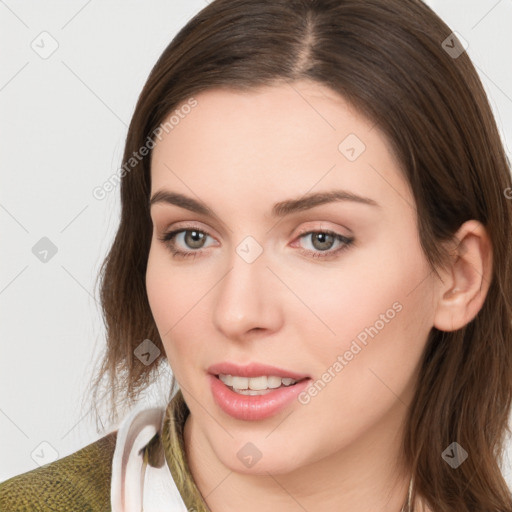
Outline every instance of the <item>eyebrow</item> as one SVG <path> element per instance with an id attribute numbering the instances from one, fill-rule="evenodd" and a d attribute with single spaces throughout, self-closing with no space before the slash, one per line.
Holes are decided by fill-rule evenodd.
<path id="1" fill-rule="evenodd" d="M 291 199 L 275 203 L 272 209 L 272 217 L 283 217 L 293 213 L 310 209 L 323 204 L 341 201 L 348 201 L 372 206 L 381 207 L 376 201 L 370 198 L 361 196 L 345 190 L 333 190 L 326 192 L 311 193 L 295 199 Z M 155 204 L 162 203 L 175 205 L 196 213 L 206 215 L 212 215 L 211 209 L 202 202 L 179 193 L 166 190 L 159 190 L 151 198 L 149 202 L 150 209 Z"/>

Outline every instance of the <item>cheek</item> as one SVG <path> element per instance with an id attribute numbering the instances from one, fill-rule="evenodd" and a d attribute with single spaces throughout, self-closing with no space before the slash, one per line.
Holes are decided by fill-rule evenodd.
<path id="1" fill-rule="evenodd" d="M 433 321 L 433 283 L 429 267 L 418 243 L 404 237 L 400 250 L 400 240 L 359 252 L 351 261 L 345 260 L 346 267 L 330 280 L 312 281 L 308 294 L 314 311 L 323 321 L 322 342 L 309 347 L 309 357 L 316 362 L 315 370 L 318 378 L 326 372 L 344 377 L 335 379 L 340 386 L 350 390 L 348 400 L 370 396 L 377 391 L 388 392 L 376 374 L 392 389 L 404 390 L 415 372 Z M 310 328 L 311 340 L 316 332 Z M 352 405 L 356 407 L 360 402 L 356 400 Z"/>
<path id="2" fill-rule="evenodd" d="M 180 319 L 185 313 L 183 309 L 187 301 L 183 291 L 180 283 L 176 279 L 180 274 L 171 272 L 168 259 L 170 256 L 166 255 L 163 250 L 152 246 L 149 254 L 146 275 L 146 287 L 149 304 L 167 356 L 173 370 L 175 365 L 171 362 L 176 360 L 174 354 L 178 348 L 175 343 L 171 343 L 171 339 L 179 339 L 178 333 L 180 328 Z"/>
<path id="3" fill-rule="evenodd" d="M 153 316 L 161 335 L 173 325 L 169 322 L 167 326 L 162 325 L 165 317 L 165 312 L 171 312 L 175 309 L 172 306 L 175 301 L 173 295 L 172 288 L 167 285 L 167 280 L 166 269 L 162 258 L 157 250 L 152 246 L 149 253 L 146 275 L 146 287 L 148 299 Z"/>
<path id="4" fill-rule="evenodd" d="M 428 284 L 421 284 L 430 273 L 422 254 L 418 253 L 413 245 L 407 253 L 408 257 L 403 257 L 396 251 L 387 251 L 373 246 L 342 261 L 338 271 L 330 272 L 323 279 L 321 275 L 302 283 L 303 293 L 311 310 L 321 321 L 312 322 L 325 340 L 338 348 L 348 347 L 351 341 L 359 335 L 363 342 L 368 328 L 375 326 L 380 332 L 402 315 L 397 310 L 408 310 L 408 315 L 414 313 L 428 303 L 429 296 L 424 293 Z"/>
<path id="5" fill-rule="evenodd" d="M 152 245 L 148 258 L 146 277 L 146 286 L 148 301 L 170 365 L 173 372 L 179 380 L 187 369 L 195 367 L 205 346 L 198 341 L 205 338 L 199 332 L 204 325 L 206 302 L 205 297 L 208 291 L 207 280 L 200 277 L 198 272 L 193 265 L 181 267 L 170 262 L 171 256 L 165 248 Z"/>
<path id="6" fill-rule="evenodd" d="M 157 243 L 153 242 L 148 258 L 146 277 L 146 286 L 149 303 L 156 323 L 161 334 L 168 333 L 175 328 L 180 318 L 184 317 L 188 311 L 197 300 L 198 290 L 198 283 L 197 276 L 192 275 L 187 271 L 172 264 L 171 259 L 171 254 Z"/>
<path id="7" fill-rule="evenodd" d="M 310 429 L 314 429 L 319 418 L 329 417 L 333 430 L 325 434 L 333 439 L 340 439 L 340 431 L 344 440 L 359 436 L 361 431 L 380 421 L 394 408 L 401 409 L 411 402 L 419 362 L 430 327 L 423 317 L 422 307 L 425 301 L 422 292 L 407 294 L 411 291 L 405 278 L 399 288 L 393 286 L 386 290 L 384 282 L 380 283 L 382 287 L 368 294 L 362 293 L 345 300 L 336 320 L 330 320 L 338 335 L 328 344 L 319 343 L 310 348 L 309 360 L 314 361 L 315 382 L 303 397 L 305 417 L 310 421 Z"/>

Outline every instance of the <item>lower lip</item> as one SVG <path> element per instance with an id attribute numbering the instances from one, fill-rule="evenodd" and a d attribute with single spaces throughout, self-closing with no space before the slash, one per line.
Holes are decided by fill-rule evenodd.
<path id="1" fill-rule="evenodd" d="M 229 388 L 217 377 L 210 374 L 210 386 L 215 401 L 224 412 L 237 419 L 251 421 L 264 419 L 276 414 L 293 402 L 296 397 L 307 387 L 311 379 L 306 379 L 290 386 L 278 388 L 263 395 L 244 395 L 236 393 Z"/>

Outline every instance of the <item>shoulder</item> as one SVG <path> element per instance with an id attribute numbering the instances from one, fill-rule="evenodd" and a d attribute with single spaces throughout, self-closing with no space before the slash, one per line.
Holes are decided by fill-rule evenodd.
<path id="1" fill-rule="evenodd" d="M 116 445 L 117 431 L 114 431 L 96 441 L 73 453 L 56 461 L 19 475 L 0 483 L 0 511 L 5 512 L 38 511 L 65 511 L 69 510 L 90 512 L 110 510 L 110 493 L 112 461 Z"/>
<path id="2" fill-rule="evenodd" d="M 75 512 L 121 512 L 128 502 L 137 508 L 155 512 L 173 506 L 172 510 L 187 511 L 167 465 L 160 434 L 163 426 L 165 408 L 159 407 L 147 408 L 142 404 L 128 415 L 118 429 L 68 456 L 0 483 L 0 512 L 66 512 L 71 510 Z"/>

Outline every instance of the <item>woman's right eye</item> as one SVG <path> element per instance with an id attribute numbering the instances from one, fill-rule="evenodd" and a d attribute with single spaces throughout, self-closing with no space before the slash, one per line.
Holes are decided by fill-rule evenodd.
<path id="1" fill-rule="evenodd" d="M 170 250 L 174 258 L 183 258 L 193 256 L 195 256 L 202 251 L 194 250 L 185 250 L 177 248 L 177 240 L 181 240 L 181 246 L 187 246 L 193 249 L 200 249 L 204 247 L 204 241 L 209 235 L 205 231 L 195 228 L 187 228 L 183 229 L 180 229 L 169 231 L 159 238 Z"/>

